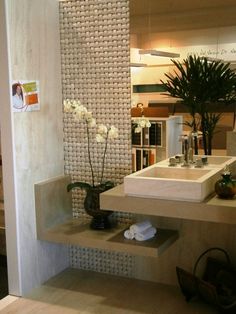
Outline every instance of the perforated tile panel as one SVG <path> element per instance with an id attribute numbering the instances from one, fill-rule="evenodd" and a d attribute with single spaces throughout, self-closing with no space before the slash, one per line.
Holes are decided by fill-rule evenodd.
<path id="1" fill-rule="evenodd" d="M 130 100 L 129 39 L 129 0 L 73 0 L 60 2 L 61 51 L 62 59 L 62 76 L 63 98 L 78 99 L 92 112 L 98 123 L 117 126 L 119 130 L 119 139 L 109 144 L 107 153 L 104 179 L 111 180 L 117 183 L 121 183 L 124 176 L 131 172 L 131 147 Z M 91 182 L 91 175 L 88 160 L 86 131 L 83 125 L 76 123 L 70 114 L 64 114 L 64 123 L 65 167 L 66 174 L 70 174 L 73 181 L 80 181 Z M 132 258 L 128 255 L 77 247 L 71 247 L 71 266 L 116 274 L 130 276 L 132 267 Z M 94 140 L 91 151 L 93 167 L 98 178 L 101 171 L 102 155 L 104 148 L 101 144 L 97 145 Z M 84 192 L 77 190 L 73 192 L 73 215 L 79 218 L 87 218 L 83 208 Z M 128 214 L 115 213 L 117 220 L 123 223 L 131 223 L 132 216 Z"/>
<path id="2" fill-rule="evenodd" d="M 133 277 L 133 267 L 134 261 L 133 257 L 125 253 L 111 252 L 103 250 L 84 248 L 75 246 L 71 246 L 71 250 L 70 251 L 71 255 L 72 267 L 84 269 L 89 270 L 94 270 L 100 272 L 122 276 Z"/>

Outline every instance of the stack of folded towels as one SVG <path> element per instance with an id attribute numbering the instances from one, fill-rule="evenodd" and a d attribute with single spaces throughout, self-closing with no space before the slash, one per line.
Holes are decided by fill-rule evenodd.
<path id="1" fill-rule="evenodd" d="M 124 235 L 125 238 L 128 239 L 134 239 L 138 241 L 144 241 L 150 239 L 154 237 L 156 233 L 156 228 L 152 226 L 150 222 L 148 221 L 145 221 L 141 222 L 131 225 L 129 229 L 125 230 Z"/>

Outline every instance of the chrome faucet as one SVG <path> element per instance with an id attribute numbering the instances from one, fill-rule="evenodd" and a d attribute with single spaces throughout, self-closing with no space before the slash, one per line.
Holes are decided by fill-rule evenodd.
<path id="1" fill-rule="evenodd" d="M 182 135 L 182 150 L 184 157 L 184 161 L 182 165 L 182 167 L 190 167 L 190 166 L 193 162 L 193 140 L 191 134 L 189 136 L 187 135 Z"/>

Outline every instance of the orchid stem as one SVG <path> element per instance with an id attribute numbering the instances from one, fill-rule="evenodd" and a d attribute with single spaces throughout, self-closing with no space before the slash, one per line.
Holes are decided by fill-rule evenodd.
<path id="1" fill-rule="evenodd" d="M 87 136 L 88 148 L 88 155 L 89 163 L 91 171 L 92 179 L 92 185 L 94 188 L 94 174 L 91 160 L 90 147 L 90 140 L 89 131 L 88 122 L 86 121 Z"/>
<path id="2" fill-rule="evenodd" d="M 100 183 L 101 185 L 102 183 L 104 173 L 105 161 L 106 154 L 108 143 L 108 138 L 109 130 L 108 130 L 106 135 L 105 144 L 104 152 L 102 162 L 102 169 Z"/>

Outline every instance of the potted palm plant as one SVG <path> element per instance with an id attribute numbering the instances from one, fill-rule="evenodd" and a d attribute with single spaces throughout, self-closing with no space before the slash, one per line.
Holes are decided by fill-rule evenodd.
<path id="1" fill-rule="evenodd" d="M 217 112 L 220 107 L 235 102 L 236 98 L 235 88 L 236 86 L 236 75 L 233 70 L 230 69 L 229 64 L 221 61 L 211 61 L 206 57 L 202 57 L 191 55 L 181 62 L 175 60 L 171 60 L 177 69 L 171 74 L 164 74 L 167 78 L 166 82 L 162 81 L 166 90 L 166 94 L 179 99 L 186 107 L 192 118 L 192 121 L 184 123 L 192 128 L 193 132 L 201 131 L 203 143 L 204 153 L 207 155 L 211 155 L 212 151 L 212 140 L 215 128 L 221 117 L 222 113 L 222 109 Z M 197 141 L 195 141 L 195 155 L 197 152 Z"/>

